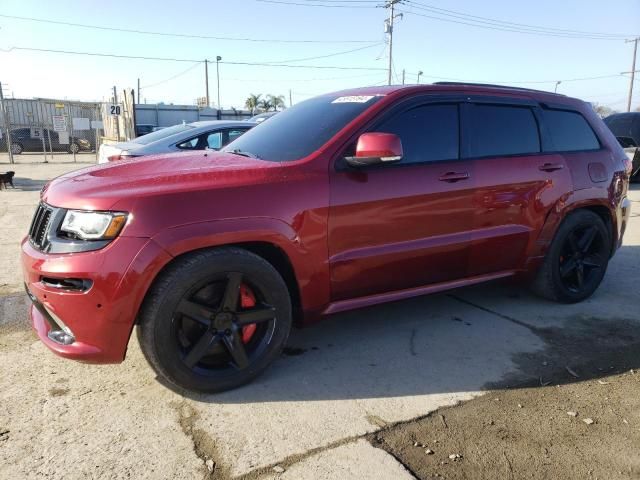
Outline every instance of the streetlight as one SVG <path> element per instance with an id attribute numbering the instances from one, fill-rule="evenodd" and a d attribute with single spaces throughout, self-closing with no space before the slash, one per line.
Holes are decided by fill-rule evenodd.
<path id="1" fill-rule="evenodd" d="M 419 85 L 420 81 L 420 77 L 423 73 L 423 71 L 419 71 L 417 75 L 417 82 Z"/>
<path id="2" fill-rule="evenodd" d="M 220 102 L 220 86 L 219 67 L 219 63 L 222 59 L 222 57 L 220 56 L 216 56 L 216 63 L 217 83 L 217 103 L 218 111 L 220 112 L 221 107 Z"/>
<path id="3" fill-rule="evenodd" d="M 557 93 L 558 86 L 563 82 L 561 81 L 556 81 L 554 92 L 555 93 Z"/>

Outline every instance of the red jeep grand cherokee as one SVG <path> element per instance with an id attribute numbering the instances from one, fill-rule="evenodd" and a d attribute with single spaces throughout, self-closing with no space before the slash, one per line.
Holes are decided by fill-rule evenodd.
<path id="1" fill-rule="evenodd" d="M 473 84 L 365 88 L 320 96 L 301 103 L 260 124 L 222 150 L 158 156 L 80 170 L 55 179 L 44 190 L 22 251 L 26 287 L 33 304 L 30 316 L 41 340 L 58 355 L 87 362 L 106 363 L 123 361 L 134 324 L 144 354 L 157 373 L 174 384 L 190 390 L 213 392 L 237 387 L 256 377 L 278 356 L 288 336 L 294 317 L 308 323 L 328 314 L 520 274 L 531 279 L 535 292 L 561 302 L 577 302 L 591 295 L 603 279 L 609 259 L 621 244 L 631 202 L 626 198 L 630 165 L 618 142 L 588 104 L 564 96 L 530 90 Z"/>

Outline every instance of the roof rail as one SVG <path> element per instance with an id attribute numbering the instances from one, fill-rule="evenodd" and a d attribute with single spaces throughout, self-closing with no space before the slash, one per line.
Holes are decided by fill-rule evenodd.
<path id="1" fill-rule="evenodd" d="M 442 81 L 434 82 L 433 85 L 454 86 L 472 86 L 487 87 L 508 89 L 520 91 L 525 91 L 541 93 L 553 94 L 557 95 L 566 96 L 565 95 L 547 91 L 535 89 L 509 86 L 494 84 L 482 83 L 464 82 Z"/>

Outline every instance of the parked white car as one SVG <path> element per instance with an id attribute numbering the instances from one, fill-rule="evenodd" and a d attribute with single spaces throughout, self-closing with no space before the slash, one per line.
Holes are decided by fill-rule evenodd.
<path id="1" fill-rule="evenodd" d="M 112 145 L 104 144 L 100 146 L 98 163 L 106 163 L 110 161 L 121 160 L 141 156 L 182 151 L 211 149 L 218 150 L 230 143 L 258 123 L 243 121 L 221 121 L 202 121 L 175 125 L 138 137 L 131 141 L 118 143 Z"/>

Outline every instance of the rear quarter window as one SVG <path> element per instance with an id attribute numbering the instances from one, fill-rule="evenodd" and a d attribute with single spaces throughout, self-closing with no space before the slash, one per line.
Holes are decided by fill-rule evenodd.
<path id="1" fill-rule="evenodd" d="M 579 151 L 596 150 L 600 149 L 600 143 L 597 137 L 585 118 L 579 112 L 560 110 L 544 110 L 544 118 L 555 150 L 560 152 Z"/>

